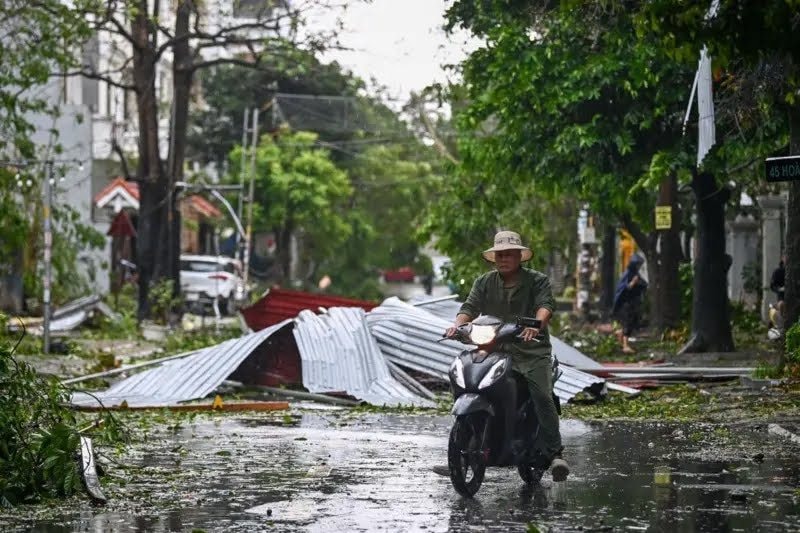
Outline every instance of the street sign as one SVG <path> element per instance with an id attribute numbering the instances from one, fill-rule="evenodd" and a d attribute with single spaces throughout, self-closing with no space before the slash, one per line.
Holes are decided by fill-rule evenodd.
<path id="1" fill-rule="evenodd" d="M 766 178 L 768 182 L 775 182 L 800 180 L 800 155 L 794 156 L 769 158 L 765 160 L 766 166 Z"/>
<path id="2" fill-rule="evenodd" d="M 656 230 L 666 230 L 671 229 L 672 225 L 672 206 L 656 206 L 655 211 L 655 226 Z"/>

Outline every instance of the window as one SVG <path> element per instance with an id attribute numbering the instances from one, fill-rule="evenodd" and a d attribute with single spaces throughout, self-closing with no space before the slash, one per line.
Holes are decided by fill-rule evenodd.
<path id="1" fill-rule="evenodd" d="M 288 7 L 288 2 L 285 0 L 233 0 L 233 16 L 237 18 L 264 18 L 270 16 L 271 12 L 277 8 Z"/>
<path id="2" fill-rule="evenodd" d="M 182 260 L 180 263 L 180 271 L 199 272 L 215 272 L 224 271 L 233 274 L 237 273 L 234 264 L 229 262 L 222 264 L 216 262 L 193 260 Z"/>

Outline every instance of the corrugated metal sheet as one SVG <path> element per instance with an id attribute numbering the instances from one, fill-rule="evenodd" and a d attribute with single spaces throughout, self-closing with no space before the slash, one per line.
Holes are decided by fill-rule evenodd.
<path id="1" fill-rule="evenodd" d="M 455 318 L 459 311 L 462 303 L 456 299 L 454 294 L 454 297 L 447 299 L 438 298 L 432 299 L 427 296 L 418 296 L 409 300 L 409 303 L 451 323 Z"/>
<path id="2" fill-rule="evenodd" d="M 439 342 L 445 329 L 452 324 L 452 319 L 448 320 L 436 316 L 416 306 L 410 305 L 394 297 L 387 300 L 367 314 L 367 323 L 387 359 L 400 365 L 447 381 L 448 370 L 454 358 L 465 349 L 464 345 L 455 341 L 447 341 Z M 554 390 L 562 403 L 566 403 L 579 392 L 587 390 L 598 393 L 603 391 L 605 380 L 577 370 L 566 365 L 561 366 L 562 373 L 555 385 Z"/>
<path id="3" fill-rule="evenodd" d="M 269 328 L 201 350 L 184 358 L 166 362 L 158 367 L 136 374 L 115 384 L 107 390 L 90 394 L 79 392 L 72 394 L 71 402 L 76 405 L 95 406 L 101 404 L 107 406 L 119 405 L 126 400 L 129 406 L 158 406 L 173 405 L 179 402 L 203 398 L 215 390 L 253 351 L 273 334 L 292 322 L 287 320 Z"/>
<path id="4" fill-rule="evenodd" d="M 51 315 L 50 328 L 51 333 L 67 332 L 76 328 L 91 317 L 96 309 L 111 317 L 115 317 L 115 313 L 103 303 L 99 295 L 91 295 L 74 300 L 54 310 Z M 24 320 L 29 333 L 43 335 L 43 318 L 37 317 Z M 20 329 L 19 323 L 13 319 L 9 324 L 9 329 L 13 331 Z"/>
<path id="5" fill-rule="evenodd" d="M 376 302 L 358 300 L 334 296 L 282 289 L 271 289 L 268 293 L 253 305 L 240 310 L 247 324 L 252 330 L 259 330 L 287 319 L 294 319 L 302 310 L 310 310 L 316 313 L 323 309 L 335 307 L 356 307 L 368 311 L 376 306 Z"/>
<path id="6" fill-rule="evenodd" d="M 333 392 L 343 392 L 376 405 L 409 405 L 432 406 L 431 402 L 414 394 L 392 377 L 387 364 L 375 339 L 367 328 L 364 309 L 355 308 L 333 307 L 326 314 L 317 315 L 309 311 L 301 311 L 296 320 L 294 334 L 302 360 L 303 385 L 310 391 L 318 393 Z"/>

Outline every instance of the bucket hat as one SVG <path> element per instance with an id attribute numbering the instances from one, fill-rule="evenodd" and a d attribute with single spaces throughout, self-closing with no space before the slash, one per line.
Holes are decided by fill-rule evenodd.
<path id="1" fill-rule="evenodd" d="M 495 261 L 495 252 L 509 250 L 522 250 L 522 261 L 526 261 L 532 258 L 532 251 L 527 247 L 523 245 L 519 234 L 512 231 L 499 231 L 494 238 L 494 245 L 482 253 L 483 257 L 488 261 L 494 263 Z"/>

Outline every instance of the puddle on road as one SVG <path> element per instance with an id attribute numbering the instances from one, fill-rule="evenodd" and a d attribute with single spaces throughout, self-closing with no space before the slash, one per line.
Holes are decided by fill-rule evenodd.
<path id="1" fill-rule="evenodd" d="M 704 426 L 628 423 L 591 425 L 566 419 L 561 425 L 572 473 L 569 482 L 555 484 L 546 479 L 543 487 L 526 490 L 513 469 L 490 469 L 476 499 L 458 498 L 447 479 L 433 474 L 429 467 L 444 461 L 450 416 L 365 414 L 337 416 L 324 412 L 301 412 L 288 427 L 275 425 L 274 418 L 254 417 L 201 419 L 177 432 L 162 432 L 159 440 L 134 448 L 125 462 L 143 467 L 129 481 L 106 484 L 112 503 L 101 509 L 79 502 L 45 518 L 36 518 L 35 508 L 0 515 L 0 529 L 45 532 L 92 531 L 267 531 L 525 531 L 530 523 L 555 531 L 800 531 L 800 462 L 796 459 L 798 450 L 755 429 L 730 431 Z M 111 465 L 112 475 L 125 476 Z"/>

